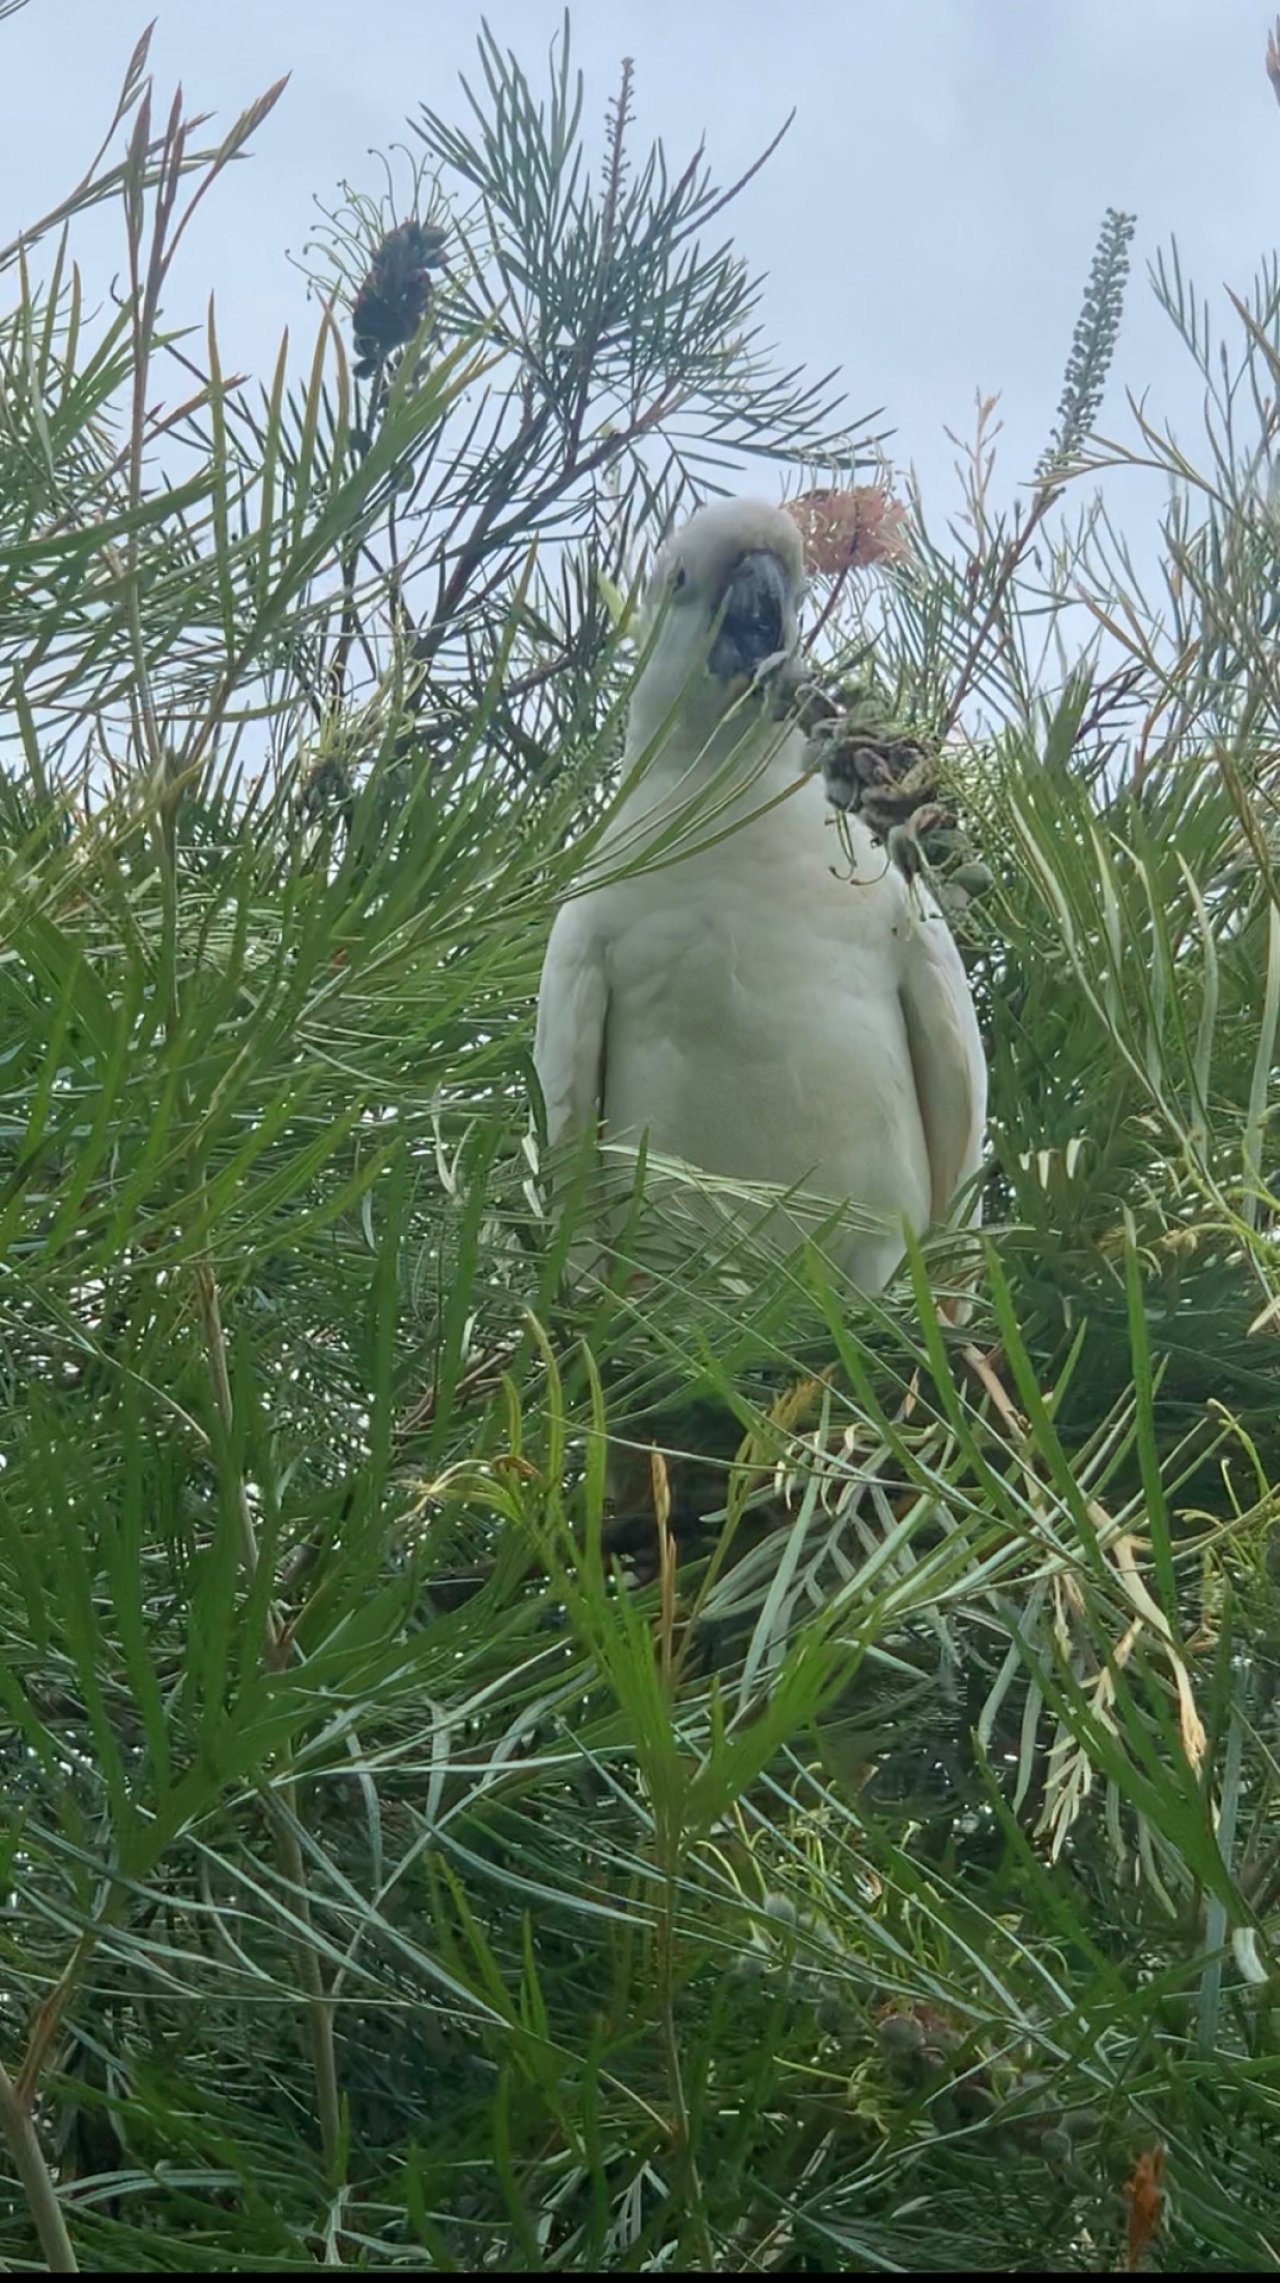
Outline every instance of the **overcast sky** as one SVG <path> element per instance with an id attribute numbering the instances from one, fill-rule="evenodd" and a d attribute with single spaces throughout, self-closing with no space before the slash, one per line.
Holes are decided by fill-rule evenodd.
<path id="1" fill-rule="evenodd" d="M 1187 268 L 1226 318 L 1225 283 L 1243 288 L 1280 237 L 1280 114 L 1263 68 L 1269 12 L 1254 0 L 774 0 L 585 0 L 574 12 L 574 53 L 586 76 L 588 113 L 602 114 L 624 53 L 636 58 L 637 140 L 658 135 L 681 164 L 701 137 L 722 182 L 747 166 L 794 104 L 798 118 L 778 153 L 733 209 L 732 228 L 751 266 L 768 272 L 767 326 L 788 360 L 844 369 L 853 413 L 885 406 L 900 461 L 915 461 L 935 510 L 955 496 L 944 426 L 969 429 L 975 389 L 1002 392 L 1005 487 L 1028 475 L 1052 425 L 1063 365 L 1101 214 L 1109 204 L 1137 213 L 1135 277 L 1105 425 L 1124 423 L 1123 384 L 1150 388 L 1152 405 L 1191 429 L 1196 397 L 1185 356 L 1145 285 L 1146 260 L 1174 235 Z M 65 190 L 96 144 L 132 45 L 153 8 L 159 19 L 152 60 L 163 96 L 181 79 L 189 106 L 229 119 L 284 71 L 293 79 L 247 162 L 219 187 L 183 262 L 190 315 L 216 290 L 225 366 L 268 372 L 284 323 L 312 332 L 302 279 L 288 261 L 341 176 L 375 189 L 380 178 L 368 150 L 392 144 L 417 101 L 461 116 L 458 72 L 473 72 L 479 13 L 457 0 L 103 0 L 35 0 L 0 28 L 0 237 L 8 237 Z M 539 84 L 561 11 L 547 0 L 489 0 L 488 21 Z M 123 255 L 119 216 L 84 226 L 77 241 L 91 286 L 103 291 Z"/>

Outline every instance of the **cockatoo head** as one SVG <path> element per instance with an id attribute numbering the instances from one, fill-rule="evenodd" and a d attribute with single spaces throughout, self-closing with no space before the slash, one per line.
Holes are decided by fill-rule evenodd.
<path id="1" fill-rule="evenodd" d="M 781 510 L 765 503 L 723 500 L 702 508 L 666 542 L 657 559 L 646 600 L 641 634 L 649 649 L 633 693 L 629 740 L 632 751 L 644 748 L 677 712 L 682 726 L 703 740 L 760 679 L 770 661 L 784 662 L 796 649 L 804 575 L 802 539 L 794 521 Z"/>

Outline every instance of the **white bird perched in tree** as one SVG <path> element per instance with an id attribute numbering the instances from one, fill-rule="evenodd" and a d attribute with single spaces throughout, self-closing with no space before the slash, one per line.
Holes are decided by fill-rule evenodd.
<path id="1" fill-rule="evenodd" d="M 603 1142 L 630 1144 L 730 1181 L 776 1186 L 856 1209 L 857 1225 L 840 1229 L 827 1248 L 859 1289 L 878 1291 L 902 1257 L 903 1233 L 942 1219 L 980 1163 L 986 1099 L 985 1062 L 965 971 L 945 921 L 923 882 L 909 884 L 856 816 L 845 819 L 854 864 L 841 863 L 831 807 L 802 729 L 766 701 L 769 667 L 795 655 L 804 578 L 801 538 L 789 516 L 770 505 L 731 501 L 702 508 L 659 554 L 645 611 L 651 638 L 630 705 L 624 765 L 650 757 L 552 930 L 540 987 L 535 1060 L 553 1146 L 593 1129 Z M 661 835 L 667 835 L 654 868 L 605 877 Z M 794 1243 L 801 1227 L 790 1204 L 767 1222 L 767 1233 Z M 700 796 L 704 805 L 682 829 L 673 821 Z"/>

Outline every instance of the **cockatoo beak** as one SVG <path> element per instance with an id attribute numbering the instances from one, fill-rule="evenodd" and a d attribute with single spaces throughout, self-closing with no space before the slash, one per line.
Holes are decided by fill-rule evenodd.
<path id="1" fill-rule="evenodd" d="M 719 627 L 709 653 L 709 668 L 716 678 L 728 681 L 740 676 L 752 677 L 766 661 L 776 657 L 788 647 L 787 610 L 789 591 L 787 572 L 778 557 L 768 550 L 754 550 L 742 556 L 725 596 Z"/>

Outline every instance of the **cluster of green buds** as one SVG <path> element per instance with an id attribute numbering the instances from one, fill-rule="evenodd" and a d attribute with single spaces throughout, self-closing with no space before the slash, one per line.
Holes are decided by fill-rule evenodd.
<path id="1" fill-rule="evenodd" d="M 789 1998 L 812 2009 L 816 2028 L 853 2067 L 848 2096 L 855 2109 L 884 2112 L 896 2099 L 921 2103 L 937 2133 L 980 2132 L 992 2152 L 1028 2152 L 1058 2172 L 1069 2172 L 1104 2131 L 1104 2118 L 1097 2108 L 1063 2106 L 1029 2052 L 984 2053 L 971 2025 L 934 2002 L 857 1986 L 861 1978 L 855 1962 L 824 1918 L 781 1894 L 770 1893 L 735 1968 L 738 1979 L 778 1978 Z"/>

